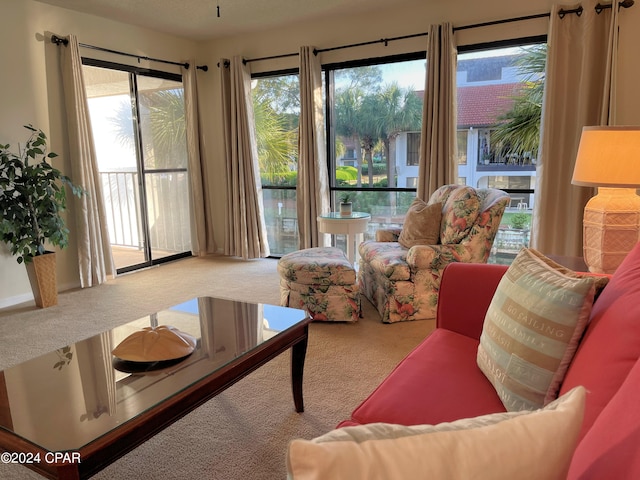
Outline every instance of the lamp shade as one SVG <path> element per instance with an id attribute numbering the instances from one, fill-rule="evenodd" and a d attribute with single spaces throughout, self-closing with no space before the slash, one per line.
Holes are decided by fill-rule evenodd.
<path id="1" fill-rule="evenodd" d="M 640 126 L 596 126 L 583 128 L 572 179 L 572 184 L 583 186 L 629 188 L 636 188 L 640 186 Z"/>

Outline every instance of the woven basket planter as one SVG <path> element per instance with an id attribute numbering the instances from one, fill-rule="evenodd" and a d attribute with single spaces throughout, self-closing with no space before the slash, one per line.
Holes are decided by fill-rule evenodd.
<path id="1" fill-rule="evenodd" d="M 39 308 L 44 308 L 57 305 L 56 257 L 55 252 L 48 252 L 43 255 L 33 257 L 32 262 L 26 264 L 26 268 L 36 304 Z"/>

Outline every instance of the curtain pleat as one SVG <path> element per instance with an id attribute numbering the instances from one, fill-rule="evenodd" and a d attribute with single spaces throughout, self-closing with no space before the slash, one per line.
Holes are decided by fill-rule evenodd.
<path id="1" fill-rule="evenodd" d="M 200 121 L 198 109 L 197 71 L 195 67 L 183 69 L 183 81 L 185 97 L 185 110 L 186 126 L 187 148 L 189 167 L 192 220 L 194 233 L 192 237 L 192 251 L 200 256 L 215 252 L 210 197 L 207 180 L 208 179 L 207 166 L 204 160 L 204 144 L 200 142 Z M 192 60 L 189 65 L 196 65 Z"/>
<path id="2" fill-rule="evenodd" d="M 231 152 L 231 110 L 230 60 L 222 58 L 219 63 L 221 99 L 223 143 L 224 157 L 226 159 L 230 158 Z M 234 236 L 235 225 L 232 220 L 232 212 L 233 204 L 231 200 L 232 190 L 232 180 L 228 165 L 229 161 L 225 160 L 225 167 L 226 193 L 227 191 L 226 203 L 224 212 L 225 216 L 225 227 L 226 229 L 224 238 L 223 251 L 224 255 L 232 255 L 233 246 L 232 244 Z"/>
<path id="3" fill-rule="evenodd" d="M 582 3 L 584 9 L 581 16 L 571 14 L 560 18 L 557 12 L 563 7 L 557 4 L 552 8 L 548 44 L 548 53 L 541 130 L 541 152 L 536 175 L 536 202 L 534 207 L 531 246 L 548 254 L 582 256 L 582 225 L 584 207 L 595 192 L 592 188 L 573 186 L 571 182 L 578 147 L 583 126 L 610 124 L 614 121 L 616 48 L 617 44 L 617 8 L 603 10 L 599 15 L 595 10 L 596 0 Z"/>
<path id="4" fill-rule="evenodd" d="M 297 197 L 297 213 L 300 249 L 321 246 L 325 246 L 326 236 L 318 231 L 317 217 L 322 213 L 330 211 L 329 186 L 329 181 L 326 157 L 325 133 L 322 106 L 322 88 L 321 67 L 319 59 L 313 52 L 313 47 L 303 46 L 300 50 L 300 107 L 298 172 L 296 189 Z"/>
<path id="5" fill-rule="evenodd" d="M 82 68 L 82 63 L 77 39 L 74 34 L 68 36 L 68 46 L 61 48 L 61 65 L 69 144 L 69 152 L 74 182 L 82 186 L 87 193 L 80 198 L 74 197 L 75 206 L 76 236 L 78 248 L 79 269 L 81 288 L 90 287 L 105 282 L 109 276 L 115 276 L 116 271 L 111 252 L 101 185 L 94 144 Z"/>
<path id="6" fill-rule="evenodd" d="M 221 60 L 221 81 L 224 147 L 226 163 L 227 187 L 226 223 L 227 231 L 225 235 L 224 254 L 232 256 L 237 256 L 247 259 L 269 256 L 269 249 L 264 214 L 261 180 L 260 181 L 254 119 L 250 83 L 250 74 L 241 57 L 235 55 L 231 62 L 230 68 L 225 68 L 229 61 Z"/>
<path id="7" fill-rule="evenodd" d="M 457 55 L 452 26 L 448 23 L 431 26 L 428 37 L 427 62 L 427 69 L 420 152 L 417 197 L 427 200 L 436 189 L 443 185 L 457 183 L 457 144 L 456 140 L 457 94 L 456 79 Z"/>

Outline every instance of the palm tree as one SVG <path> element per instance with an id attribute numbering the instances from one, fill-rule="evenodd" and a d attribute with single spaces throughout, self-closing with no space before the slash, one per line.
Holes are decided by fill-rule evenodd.
<path id="1" fill-rule="evenodd" d="M 423 100 L 411 88 L 403 89 L 395 82 L 386 86 L 383 91 L 379 93 L 379 107 L 377 119 L 379 126 L 379 135 L 384 145 L 384 154 L 387 164 L 388 187 L 395 187 L 395 159 L 391 158 L 390 146 L 392 141 L 402 132 L 419 130 L 421 125 Z"/>
<path id="2" fill-rule="evenodd" d="M 148 138 L 143 137 L 145 152 L 145 162 L 147 166 L 152 165 L 156 168 L 175 167 L 176 163 L 187 164 L 186 151 L 186 128 L 184 98 L 184 90 L 180 88 L 147 92 L 141 91 L 139 97 L 141 106 L 146 115 L 142 115 L 141 121 L 143 135 L 146 131 L 151 133 Z M 148 125 L 144 126 L 148 120 Z"/>
<path id="3" fill-rule="evenodd" d="M 336 85 L 340 85 L 335 92 L 334 109 L 336 134 L 352 141 L 356 147 L 355 149 L 358 172 L 357 187 L 361 186 L 361 167 L 364 159 L 368 164 L 369 185 L 373 185 L 373 178 L 372 151 L 378 139 L 373 122 L 376 110 L 372 110 L 371 100 L 366 99 L 377 92 L 382 79 L 381 69 L 376 66 L 364 66 L 360 67 L 345 69 L 336 74 L 335 81 Z"/>
<path id="4" fill-rule="evenodd" d="M 355 125 L 360 139 L 360 144 L 364 152 L 364 160 L 368 167 L 368 182 L 369 188 L 373 186 L 373 176 L 374 171 L 373 164 L 373 151 L 381 138 L 381 131 L 379 118 L 381 98 L 377 93 L 364 97 L 360 107 Z"/>
<path id="5" fill-rule="evenodd" d="M 162 90 L 151 91 L 144 90 L 139 92 L 140 116 L 144 157 L 146 167 L 159 168 L 186 166 L 186 130 L 184 100 L 184 92 L 182 88 L 173 88 Z M 120 103 L 114 114 L 109 120 L 115 128 L 116 137 L 121 144 L 133 149 L 135 144 L 134 123 L 131 102 L 127 100 Z"/>
<path id="6" fill-rule="evenodd" d="M 270 184 L 276 184 L 285 180 L 287 174 L 296 168 L 297 158 L 297 129 L 287 129 L 286 119 L 274 110 L 268 97 L 257 94 L 254 89 L 254 104 L 253 102 L 256 133 L 256 139 L 258 154 L 258 161 L 262 178 Z"/>
<path id="7" fill-rule="evenodd" d="M 358 167 L 357 186 L 361 186 L 361 171 L 362 155 L 360 147 L 360 139 L 358 126 L 360 109 L 363 95 L 359 89 L 355 88 L 349 88 L 336 92 L 334 113 L 335 117 L 335 128 L 336 134 L 344 138 L 349 139 L 355 144 L 356 162 Z"/>
<path id="8" fill-rule="evenodd" d="M 524 83 L 519 95 L 514 97 L 514 103 L 511 109 L 499 118 L 501 122 L 492 133 L 491 143 L 496 146 L 497 153 L 502 156 L 509 156 L 513 155 L 521 158 L 526 155 L 537 156 L 540 138 L 540 130 L 544 85 L 547 49 L 546 44 L 540 44 L 525 49 L 525 53 L 516 60 L 516 65 L 519 71 L 527 79 Z"/>

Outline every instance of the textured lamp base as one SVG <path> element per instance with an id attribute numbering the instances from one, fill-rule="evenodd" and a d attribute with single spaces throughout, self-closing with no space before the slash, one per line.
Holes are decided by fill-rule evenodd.
<path id="1" fill-rule="evenodd" d="M 635 189 L 619 188 L 604 188 L 600 187 L 597 195 L 588 202 L 584 211 L 583 233 L 584 255 L 584 260 L 590 272 L 610 274 L 614 272 L 628 253 L 640 239 L 640 197 L 635 193 Z"/>

